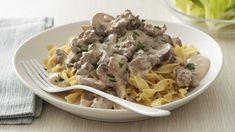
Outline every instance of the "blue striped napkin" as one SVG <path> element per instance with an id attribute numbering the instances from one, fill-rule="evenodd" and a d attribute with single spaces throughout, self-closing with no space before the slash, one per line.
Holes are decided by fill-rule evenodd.
<path id="1" fill-rule="evenodd" d="M 36 34 L 40 32 L 53 26 L 53 19 L 45 17 L 41 18 L 7 19 L 0 19 L 0 78 L 0 124 L 31 124 L 34 117 L 38 117 L 40 115 L 42 108 L 42 100 L 36 96 L 28 89 L 23 85 L 17 77 L 13 69 L 12 58 L 13 60 L 13 55 L 17 47 L 25 40 L 31 36 Z"/>

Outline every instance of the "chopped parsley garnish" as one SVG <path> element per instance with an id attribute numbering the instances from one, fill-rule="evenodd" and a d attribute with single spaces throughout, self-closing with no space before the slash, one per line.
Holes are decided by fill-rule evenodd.
<path id="1" fill-rule="evenodd" d="M 118 48 L 121 46 L 119 45 L 114 46 L 117 48 Z"/>
<path id="2" fill-rule="evenodd" d="M 109 76 L 109 81 L 112 82 L 116 82 L 115 76 L 111 75 L 112 74 L 107 74 L 108 78 Z"/>
<path id="3" fill-rule="evenodd" d="M 116 79 L 114 78 L 110 78 L 109 81 L 112 82 L 116 82 Z"/>
<path id="4" fill-rule="evenodd" d="M 138 33 L 134 31 L 132 35 L 133 39 L 136 40 L 139 35 Z"/>
<path id="5" fill-rule="evenodd" d="M 105 39 L 104 42 L 108 42 L 109 40 L 110 39 Z"/>
<path id="6" fill-rule="evenodd" d="M 186 68 L 192 71 L 196 70 L 195 69 L 195 64 L 193 63 L 188 63 L 186 66 Z"/>
<path id="7" fill-rule="evenodd" d="M 67 63 L 67 67 L 73 67 L 73 64 L 69 63 L 68 65 Z"/>
<path id="8" fill-rule="evenodd" d="M 80 46 L 78 46 L 78 53 L 77 54 L 81 53 L 82 52 L 87 52 L 88 50 L 88 48 Z"/>
<path id="9" fill-rule="evenodd" d="M 80 48 L 81 52 L 87 52 L 89 50 L 87 48 L 81 47 Z"/>
<path id="10" fill-rule="evenodd" d="M 59 78 L 59 81 L 64 81 L 64 79 L 63 78 Z"/>
<path id="11" fill-rule="evenodd" d="M 119 67 L 122 68 L 124 64 L 124 63 L 119 62 Z"/>
<path id="12" fill-rule="evenodd" d="M 125 41 L 127 39 L 126 35 L 122 40 L 123 41 Z"/>
<path id="13" fill-rule="evenodd" d="M 144 43 L 138 42 L 137 47 L 137 49 L 142 49 L 142 50 L 146 47 L 142 44 Z"/>
<path id="14" fill-rule="evenodd" d="M 107 74 L 107 76 L 111 78 L 115 78 L 116 77 L 110 74 Z"/>
<path id="15" fill-rule="evenodd" d="M 153 27 L 159 30 L 160 30 L 162 29 L 158 26 L 155 26 Z"/>

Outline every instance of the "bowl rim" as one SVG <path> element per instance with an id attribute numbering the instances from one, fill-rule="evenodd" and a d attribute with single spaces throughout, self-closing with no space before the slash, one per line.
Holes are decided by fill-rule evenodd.
<path id="1" fill-rule="evenodd" d="M 172 4 L 168 1 L 173 1 L 171 0 L 162 0 L 163 2 L 164 4 L 165 2 L 166 7 L 175 13 L 177 13 L 179 15 L 186 17 L 188 17 L 197 21 L 202 21 L 206 22 L 205 21 L 209 22 L 218 23 L 235 24 L 235 20 L 231 20 L 217 19 L 209 19 L 200 17 L 196 17 L 191 15 L 189 15 L 185 13 L 184 13 L 178 9 L 176 8 L 174 7 L 176 6 L 171 6 L 174 4 Z"/>
<path id="2" fill-rule="evenodd" d="M 14 53 L 14 56 L 12 60 L 13 61 L 14 69 L 15 72 L 18 77 L 27 87 L 29 89 L 34 92 L 34 93 L 42 98 L 45 98 L 45 100 L 50 100 L 54 103 L 56 104 L 66 105 L 72 108 L 77 108 L 85 110 L 87 110 L 95 112 L 95 111 L 111 113 L 115 113 L 119 112 L 119 114 L 123 113 L 124 115 L 126 112 L 130 112 L 130 110 L 126 109 L 111 109 L 95 108 L 87 107 L 74 104 L 70 104 L 66 102 L 55 98 L 56 97 L 50 96 L 49 95 L 46 97 L 41 93 L 36 91 L 31 84 L 24 80 L 23 76 L 20 75 L 20 72 L 18 72 L 18 68 L 16 66 L 18 62 L 17 57 L 18 53 L 22 47 L 32 39 L 35 37 L 39 36 L 44 33 L 49 32 L 57 28 L 62 28 L 67 26 L 76 24 L 81 23 L 86 23 L 90 21 L 88 20 L 81 20 L 83 21 L 78 21 L 62 25 L 57 26 L 46 30 L 34 35 L 21 43 L 17 48 Z M 223 64 L 223 55 L 221 49 L 218 44 L 212 37 L 205 33 L 195 28 L 190 26 L 172 22 L 149 19 L 145 19 L 149 22 L 161 23 L 165 23 L 183 26 L 185 28 L 189 28 L 192 30 L 199 32 L 204 35 L 205 35 L 214 41 L 216 45 L 214 45 L 219 51 L 218 56 L 221 58 L 217 58 L 221 60 L 219 64 L 217 64 L 218 66 L 218 70 L 216 74 L 205 84 L 197 91 L 189 95 L 184 98 L 180 99 L 178 99 L 169 103 L 159 106 L 155 106 L 156 108 L 165 109 L 169 108 L 170 106 L 179 105 L 188 100 L 192 99 L 196 97 L 206 90 L 207 90 L 209 86 L 218 76 L 221 71 Z M 39 89 L 43 91 L 44 92 L 42 89 L 37 86 L 37 89 Z"/>

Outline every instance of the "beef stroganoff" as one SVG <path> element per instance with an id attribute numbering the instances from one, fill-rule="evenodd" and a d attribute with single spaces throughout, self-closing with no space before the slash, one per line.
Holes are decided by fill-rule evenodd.
<path id="1" fill-rule="evenodd" d="M 151 24 L 142 19 L 132 14 L 131 10 L 125 10 L 123 13 L 115 17 L 102 13 L 98 13 L 92 18 L 91 25 L 85 25 L 81 27 L 83 31 L 78 36 L 74 37 L 65 45 L 61 47 L 52 46 L 48 46 L 48 54 L 44 61 L 45 67 L 49 73 L 49 81 L 56 85 L 61 87 L 81 84 L 93 87 L 127 100 L 149 106 L 159 106 L 173 101 L 185 97 L 189 91 L 196 87 L 206 74 L 210 66 L 209 59 L 201 55 L 197 49 L 184 43 L 177 37 L 174 38 L 165 33 L 167 29 L 165 25 L 161 26 Z M 122 107 L 104 98 L 89 92 L 81 90 L 73 90 L 68 92 L 63 93 L 65 100 L 69 103 L 75 103 L 79 105 L 96 108 L 118 109 Z"/>

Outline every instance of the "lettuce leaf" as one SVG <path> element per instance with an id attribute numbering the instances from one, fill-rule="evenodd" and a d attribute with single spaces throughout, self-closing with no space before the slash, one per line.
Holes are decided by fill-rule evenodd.
<path id="1" fill-rule="evenodd" d="M 199 17 L 216 20 L 235 20 L 235 0 L 176 0 L 176 7 L 180 9 L 183 12 L 189 15 L 196 16 L 194 17 Z M 213 29 L 218 30 L 230 24 L 218 23 L 210 22 L 206 22 L 207 26 L 208 24 L 209 29 Z"/>

